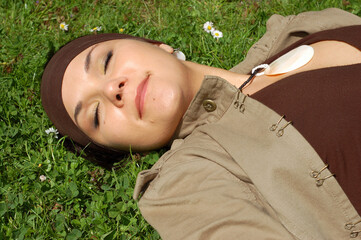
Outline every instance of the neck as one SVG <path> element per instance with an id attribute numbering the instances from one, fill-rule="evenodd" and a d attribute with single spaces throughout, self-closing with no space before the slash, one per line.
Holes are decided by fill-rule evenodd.
<path id="1" fill-rule="evenodd" d="M 231 84 L 237 87 L 241 86 L 242 83 L 248 79 L 249 75 L 235 73 L 230 71 L 218 68 L 208 66 L 188 61 L 183 62 L 188 69 L 189 75 L 192 80 L 193 85 L 191 86 L 192 90 L 193 98 L 195 94 L 196 94 L 200 87 L 204 78 L 204 76 L 208 75 L 217 76 L 222 78 L 226 80 Z"/>

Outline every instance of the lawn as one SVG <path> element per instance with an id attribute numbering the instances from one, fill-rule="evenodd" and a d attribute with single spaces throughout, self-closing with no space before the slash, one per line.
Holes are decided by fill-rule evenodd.
<path id="1" fill-rule="evenodd" d="M 89 162 L 82 157 L 65 150 L 63 140 L 54 133 L 45 133 L 52 126 L 41 106 L 39 90 L 43 70 L 50 56 L 66 42 L 83 35 L 112 32 L 129 34 L 159 40 L 183 51 L 189 60 L 208 65 L 228 69 L 241 61 L 250 47 L 264 33 L 267 19 L 273 14 L 289 15 L 307 11 L 324 9 L 330 7 L 337 7 L 361 16 L 361 1 L 345 0 L 283 0 L 255 1 L 209 0 L 205 1 L 187 0 L 98 0 L 90 1 L 82 0 L 75 1 L 64 0 L 14 1 L 0 0 L 0 199 L 0 239 L 160 239 L 159 235 L 143 219 L 132 196 L 135 180 L 139 171 L 150 168 L 165 150 L 143 154 L 131 153 L 127 165 L 121 169 L 108 171 Z M 212 21 L 216 29 L 223 33 L 223 37 L 217 39 L 203 30 L 203 24 L 208 21 Z M 59 28 L 63 21 L 67 26 L 67 30 Z"/>

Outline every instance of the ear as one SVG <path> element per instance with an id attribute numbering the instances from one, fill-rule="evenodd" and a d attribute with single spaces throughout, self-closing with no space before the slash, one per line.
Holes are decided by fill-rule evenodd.
<path id="1" fill-rule="evenodd" d="M 174 49 L 170 46 L 166 44 L 161 43 L 161 44 L 158 45 L 158 47 L 159 47 L 167 52 L 171 54 L 174 52 Z"/>

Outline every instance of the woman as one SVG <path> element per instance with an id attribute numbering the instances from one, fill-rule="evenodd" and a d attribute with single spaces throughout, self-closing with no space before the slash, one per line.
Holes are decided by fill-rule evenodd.
<path id="1" fill-rule="evenodd" d="M 83 146 L 88 145 L 96 151 L 125 151 L 130 148 L 134 151 L 147 151 L 171 143 L 171 148 L 152 168 L 139 174 L 134 194 L 135 200 L 143 193 L 138 205 L 147 221 L 158 230 L 163 239 L 345 239 L 358 237 L 361 230 L 361 190 L 355 183 L 359 182 L 360 161 L 359 138 L 359 105 L 358 101 L 361 54 L 361 26 L 344 26 L 361 24 L 360 18 L 336 9 L 329 9 L 319 12 L 311 12 L 289 17 L 273 16 L 267 24 L 268 31 L 262 39 L 252 47 L 245 61 L 230 71 L 180 61 L 173 56 L 173 48 L 165 44 L 148 40 L 124 39 L 118 35 L 104 35 L 76 40 L 59 51 L 49 63 L 44 73 L 42 88 L 43 104 L 50 118 L 62 134 L 67 135 Z M 267 63 L 262 76 L 248 73 L 260 63 Z M 297 57 L 282 57 L 295 48 Z M 281 70 L 276 70 L 273 63 L 279 58 Z M 290 60 L 299 64 L 294 68 L 289 68 Z"/>

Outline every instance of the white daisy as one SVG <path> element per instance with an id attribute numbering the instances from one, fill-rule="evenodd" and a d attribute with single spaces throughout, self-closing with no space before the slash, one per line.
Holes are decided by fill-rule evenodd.
<path id="1" fill-rule="evenodd" d="M 39 177 L 39 178 L 41 182 L 45 181 L 46 180 L 46 176 L 42 175 Z"/>
<path id="2" fill-rule="evenodd" d="M 68 31 L 68 24 L 67 24 L 64 22 L 63 22 L 59 25 L 60 29 L 62 29 L 64 31 Z"/>
<path id="3" fill-rule="evenodd" d="M 101 31 L 102 27 L 100 26 L 96 26 L 98 27 L 95 27 L 91 29 L 90 28 L 90 32 L 96 32 Z"/>
<path id="4" fill-rule="evenodd" d="M 57 134 L 58 135 L 59 134 L 58 130 L 52 127 L 46 130 L 45 131 L 47 135 L 48 133 L 48 135 L 52 133 L 55 135 L 55 138 L 58 138 Z"/>
<path id="5" fill-rule="evenodd" d="M 217 30 L 213 30 L 211 33 L 213 37 L 218 39 L 219 38 L 223 37 L 223 33 L 221 31 Z"/>
<path id="6" fill-rule="evenodd" d="M 213 29 L 213 23 L 209 21 L 208 20 L 205 24 L 204 22 L 203 28 L 207 33 L 211 32 Z"/>

